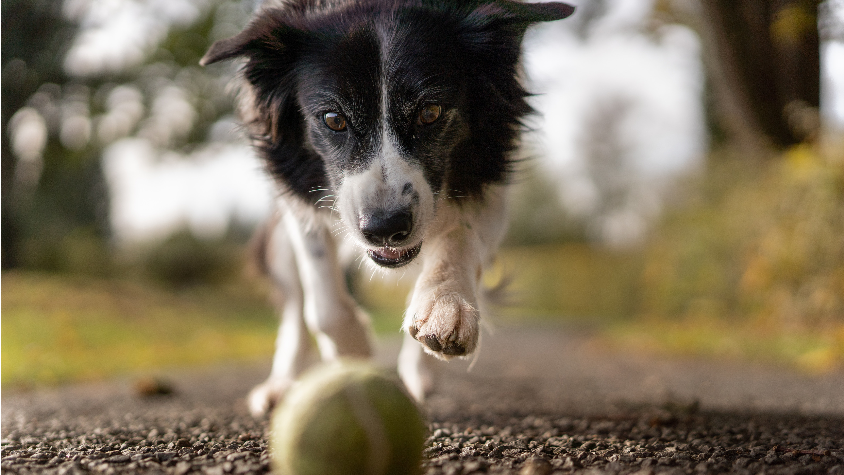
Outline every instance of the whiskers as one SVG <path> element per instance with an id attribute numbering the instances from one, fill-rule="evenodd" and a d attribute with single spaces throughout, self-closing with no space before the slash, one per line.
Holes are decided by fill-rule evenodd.
<path id="1" fill-rule="evenodd" d="M 327 193 L 329 194 L 324 194 L 315 201 L 314 204 L 318 209 L 328 209 L 332 213 L 339 213 L 336 207 L 336 202 L 337 198 L 335 194 Z M 333 191 L 328 188 L 316 187 L 309 190 L 309 193 L 323 193 Z"/>
<path id="2" fill-rule="evenodd" d="M 443 190 L 437 191 L 433 193 L 435 200 L 439 199 L 446 200 L 452 200 L 456 199 L 471 198 L 465 191 L 453 189 L 451 190 Z"/>
<path id="3" fill-rule="evenodd" d="M 353 231 L 347 226 L 345 222 L 338 218 L 331 225 L 331 235 L 336 239 L 350 240 L 354 240 L 353 235 Z"/>

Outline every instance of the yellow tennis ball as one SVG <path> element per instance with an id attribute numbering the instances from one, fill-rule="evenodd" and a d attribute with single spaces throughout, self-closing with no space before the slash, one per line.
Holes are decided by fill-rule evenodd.
<path id="1" fill-rule="evenodd" d="M 304 375 L 292 388 L 273 416 L 271 430 L 274 469 L 281 475 L 404 475 L 421 473 L 421 460 L 426 431 L 426 424 L 418 408 L 399 382 L 370 365 L 362 362 L 337 362 L 320 366 Z"/>

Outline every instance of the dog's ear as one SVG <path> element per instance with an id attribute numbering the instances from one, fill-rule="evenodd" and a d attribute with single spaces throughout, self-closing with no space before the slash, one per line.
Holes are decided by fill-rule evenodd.
<path id="1" fill-rule="evenodd" d="M 504 47 L 510 49 L 509 53 L 518 54 L 519 45 L 527 28 L 534 23 L 563 19 L 573 14 L 575 7 L 567 4 L 558 2 L 536 3 L 524 3 L 513 0 L 481 0 L 464 19 L 461 33 L 470 51 L 479 48 L 486 50 L 494 50 Z"/>
<path id="2" fill-rule="evenodd" d="M 221 61 L 243 56 L 251 59 L 257 56 L 274 53 L 281 54 L 288 52 L 293 45 L 297 43 L 304 32 L 288 25 L 281 12 L 277 10 L 266 10 L 236 36 L 218 41 L 213 44 L 200 61 L 200 65 L 204 66 Z"/>
<path id="3" fill-rule="evenodd" d="M 282 9 L 265 9 L 240 33 L 233 37 L 215 42 L 199 63 L 204 66 L 220 61 L 241 57 L 247 60 L 242 69 L 244 97 L 249 97 L 249 107 L 241 104 L 241 108 L 248 109 L 247 115 L 251 134 L 276 145 L 283 138 L 289 144 L 297 140 L 301 113 L 295 104 L 295 68 L 303 47 L 309 41 L 309 34 L 302 25 L 300 20 Z"/>
<path id="4" fill-rule="evenodd" d="M 482 0 L 464 20 L 464 32 L 470 40 L 468 44 L 485 44 L 490 45 L 490 35 L 498 38 L 514 35 L 518 44 L 527 29 L 532 24 L 539 22 L 553 21 L 563 19 L 574 13 L 575 7 L 567 4 L 558 2 L 538 3 L 524 3 L 512 0 Z"/>
<path id="5" fill-rule="evenodd" d="M 502 9 L 502 11 L 496 16 L 522 23 L 531 23 L 553 21 L 563 19 L 573 14 L 575 10 L 574 6 L 559 2 L 535 3 L 524 3 L 516 1 L 506 0 L 499 0 L 489 5 Z"/>
<path id="6" fill-rule="evenodd" d="M 217 41 L 214 43 L 200 60 L 199 65 L 206 66 L 224 60 L 240 56 L 244 53 L 247 41 L 242 33 L 237 36 Z"/>

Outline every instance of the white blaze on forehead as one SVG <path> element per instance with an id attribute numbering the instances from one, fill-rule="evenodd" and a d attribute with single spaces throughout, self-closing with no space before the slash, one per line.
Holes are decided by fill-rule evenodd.
<path id="1" fill-rule="evenodd" d="M 419 161 L 408 160 L 412 157 L 403 157 L 397 138 L 391 127 L 394 121 L 390 117 L 391 106 L 398 105 L 394 110 L 402 110 L 408 107 L 415 107 L 411 104 L 393 104 L 393 101 L 402 101 L 401 97 L 392 97 L 389 86 L 390 82 L 389 73 L 393 68 L 393 62 L 395 58 L 392 48 L 396 35 L 395 31 L 385 28 L 379 31 L 381 58 L 381 75 L 380 82 L 381 92 L 380 129 L 381 137 L 378 158 L 381 162 L 383 178 L 390 188 L 392 193 L 397 194 L 398 200 L 402 204 L 397 204 L 395 208 L 413 206 L 414 197 L 418 195 L 418 205 L 423 207 L 427 204 L 433 208 L 433 195 L 425 178 L 424 171 Z M 406 194 L 402 194 L 407 184 L 411 184 L 413 192 Z M 414 217 L 415 225 L 419 223 Z M 419 210 L 413 210 L 415 215 Z"/>

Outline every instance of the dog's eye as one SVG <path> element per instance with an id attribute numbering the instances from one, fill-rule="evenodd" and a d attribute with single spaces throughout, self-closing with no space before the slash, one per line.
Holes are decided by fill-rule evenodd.
<path id="1" fill-rule="evenodd" d="M 324 114 L 323 119 L 326 126 L 332 130 L 337 131 L 344 131 L 347 127 L 346 119 L 342 114 L 335 112 L 329 112 Z"/>
<path id="2" fill-rule="evenodd" d="M 434 104 L 428 104 L 423 107 L 419 113 L 418 122 L 421 125 L 428 125 L 433 123 L 438 120 L 441 114 L 442 110 L 441 106 Z"/>

